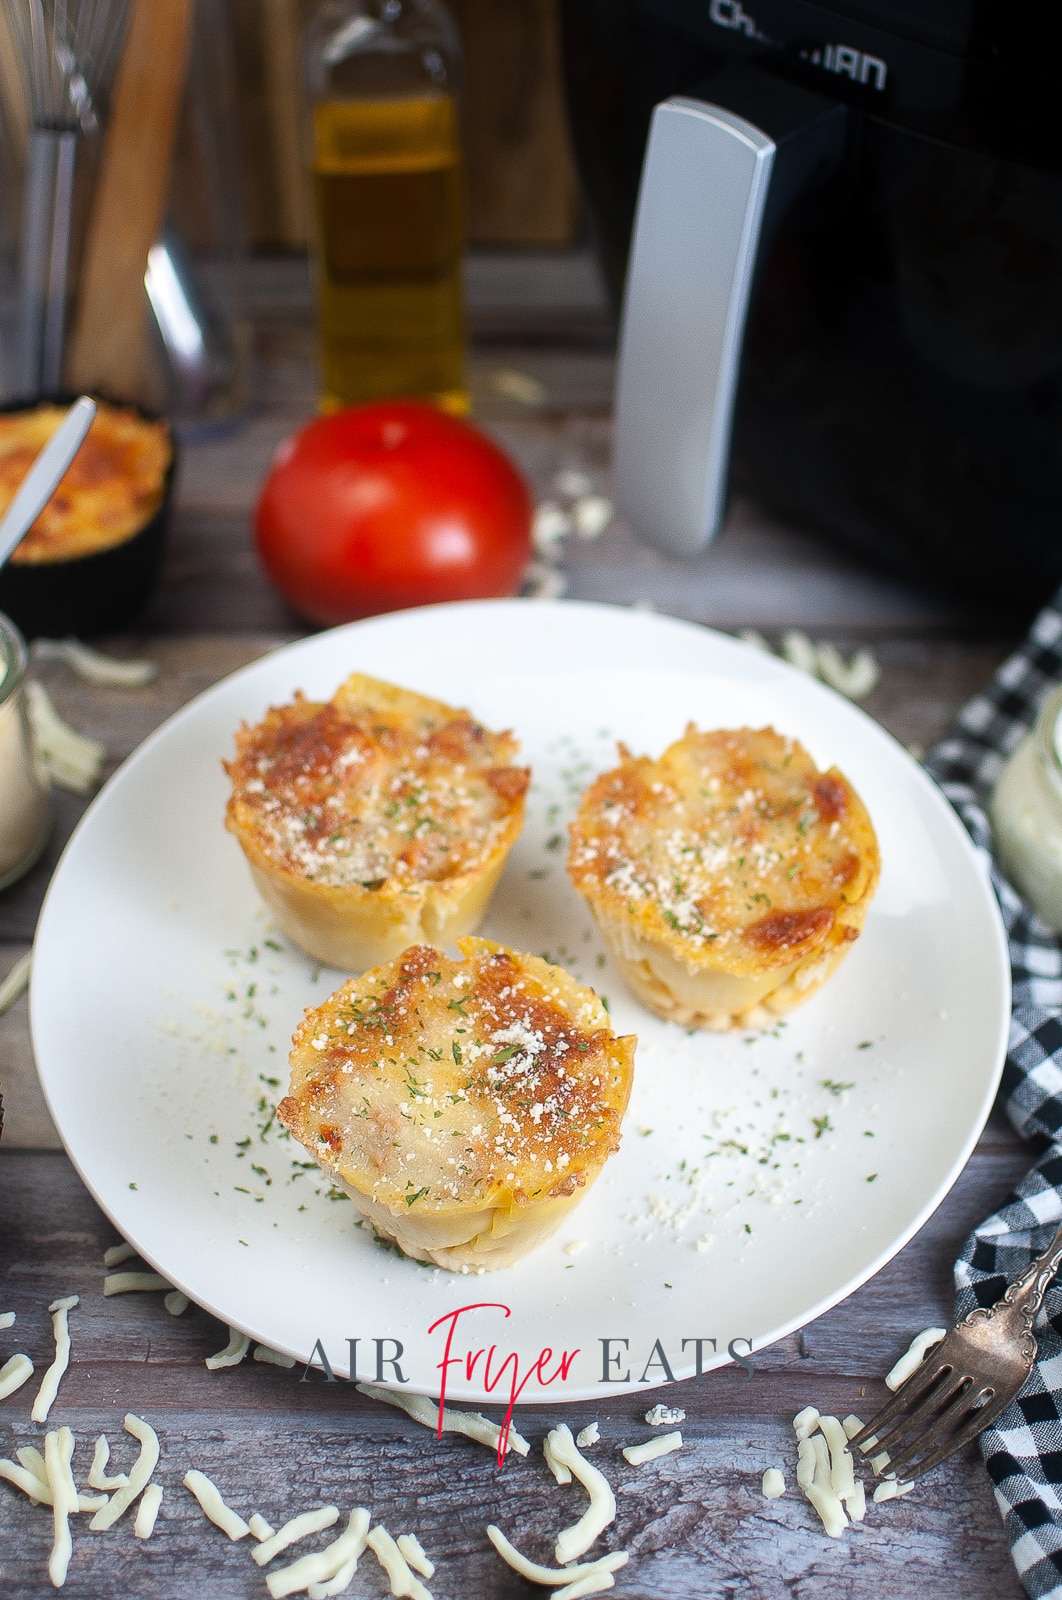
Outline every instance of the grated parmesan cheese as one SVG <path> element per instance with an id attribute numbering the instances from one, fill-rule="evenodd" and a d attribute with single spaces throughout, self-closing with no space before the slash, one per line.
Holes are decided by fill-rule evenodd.
<path id="1" fill-rule="evenodd" d="M 601 1472 L 581 1455 L 567 1425 L 561 1423 L 548 1434 L 553 1456 L 575 1476 L 587 1491 L 590 1503 L 579 1521 L 559 1533 L 555 1546 L 555 1559 L 562 1566 L 582 1555 L 616 1516 L 616 1501 L 611 1485 Z"/>
<path id="2" fill-rule="evenodd" d="M 235 1542 L 250 1533 L 249 1525 L 224 1502 L 216 1485 L 201 1471 L 193 1469 L 184 1474 L 184 1485 L 194 1496 L 206 1516 Z"/>
<path id="3" fill-rule="evenodd" d="M 18 1390 L 33 1375 L 34 1367 L 29 1357 L 22 1353 L 18 1353 L 10 1358 L 0 1369 L 0 1401 Z"/>
<path id="4" fill-rule="evenodd" d="M 682 1434 L 678 1430 L 623 1449 L 622 1454 L 630 1465 L 637 1466 L 681 1449 L 683 1444 Z"/>
<path id="5" fill-rule="evenodd" d="M 69 1365 L 70 1347 L 68 1312 L 79 1304 L 79 1297 L 75 1295 L 56 1300 L 48 1307 L 52 1315 L 55 1347 L 55 1358 L 45 1374 L 31 1411 L 32 1421 L 40 1423 L 46 1421 L 52 1405 L 57 1395 L 60 1382 Z"/>
<path id="6" fill-rule="evenodd" d="M 944 1338 L 946 1333 L 946 1329 L 930 1327 L 924 1330 L 913 1339 L 908 1349 L 893 1366 L 885 1378 L 885 1385 L 894 1392 L 920 1367 L 927 1351 Z"/>
<path id="7" fill-rule="evenodd" d="M 106 1506 L 97 1512 L 89 1526 L 92 1531 L 105 1531 L 118 1520 L 149 1483 L 158 1462 L 160 1451 L 159 1439 L 153 1428 L 137 1415 L 128 1412 L 123 1420 L 123 1428 L 141 1444 L 137 1459 L 130 1471 L 128 1485 L 117 1490 Z"/>
<path id="8" fill-rule="evenodd" d="M 264 1566 L 285 1549 L 304 1538 L 333 1526 L 339 1519 L 339 1509 L 333 1505 L 326 1505 L 315 1510 L 299 1514 L 284 1524 L 272 1535 L 252 1551 L 252 1559 L 260 1566 Z"/>
<path id="9" fill-rule="evenodd" d="M 205 1359 L 205 1366 L 212 1371 L 236 1366 L 244 1360 L 248 1352 L 250 1344 L 249 1336 L 230 1327 L 230 1337 L 226 1346 L 220 1351 Z"/>
<path id="10" fill-rule="evenodd" d="M 138 1539 L 145 1540 L 152 1536 L 163 1496 L 163 1488 L 158 1484 L 150 1483 L 143 1492 L 134 1523 L 134 1534 Z"/>
<path id="11" fill-rule="evenodd" d="M 389 1580 L 392 1595 L 410 1600 L 432 1600 L 431 1594 L 410 1569 L 391 1535 L 382 1525 L 378 1524 L 368 1535 L 366 1541 L 367 1546 L 372 1549 Z"/>
<path id="12" fill-rule="evenodd" d="M 762 1477 L 761 1490 L 764 1497 L 771 1500 L 780 1498 L 785 1495 L 786 1486 L 784 1476 L 780 1470 L 772 1467 L 765 1470 Z"/>
<path id="13" fill-rule="evenodd" d="M 412 1534 L 401 1534 L 396 1541 L 397 1547 L 409 1566 L 425 1578 L 431 1579 L 435 1572 L 435 1565 L 425 1553 L 416 1536 Z"/>
<path id="14" fill-rule="evenodd" d="M 581 1449 L 597 1443 L 600 1439 L 600 1433 L 598 1423 L 594 1421 L 580 1431 L 576 1436 L 576 1444 Z"/>
<path id="15" fill-rule="evenodd" d="M 438 1405 L 426 1396 L 410 1395 L 372 1385 L 359 1383 L 355 1386 L 360 1393 L 403 1410 L 414 1420 L 434 1430 L 438 1427 Z M 447 1407 L 443 1409 L 442 1431 L 460 1434 L 497 1450 L 502 1429 L 481 1414 L 461 1411 Z M 511 1427 L 508 1434 L 507 1446 L 523 1457 L 529 1455 L 530 1445 L 526 1439 Z"/>
<path id="16" fill-rule="evenodd" d="M 501 1558 L 518 1573 L 530 1581 L 544 1586 L 571 1585 L 573 1581 L 580 1581 L 597 1571 L 612 1573 L 627 1563 L 630 1555 L 624 1551 L 613 1552 L 595 1561 L 578 1565 L 570 1565 L 564 1569 L 546 1567 L 532 1561 L 516 1549 L 496 1525 L 487 1526 L 488 1537 Z"/>

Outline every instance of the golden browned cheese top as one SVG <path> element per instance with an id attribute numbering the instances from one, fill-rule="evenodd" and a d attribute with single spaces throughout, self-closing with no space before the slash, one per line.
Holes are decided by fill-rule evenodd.
<path id="1" fill-rule="evenodd" d="M 293 1040 L 290 1094 L 279 1103 L 278 1118 L 324 1164 L 361 1192 L 394 1210 L 404 1207 L 443 1211 L 483 1204 L 518 1205 L 543 1196 L 569 1194 L 592 1177 L 617 1146 L 633 1074 L 634 1038 L 616 1038 L 598 996 L 543 960 L 472 938 L 459 941 L 464 958 L 456 962 L 430 946 L 412 946 L 399 958 L 343 985 L 323 1006 L 308 1011 Z"/>
<path id="2" fill-rule="evenodd" d="M 329 887 L 442 883 L 479 869 L 508 832 L 514 812 L 522 813 L 530 770 L 511 764 L 518 748 L 511 733 L 491 733 L 464 712 L 363 677 L 354 677 L 328 702 L 314 702 L 297 695 L 294 703 L 269 710 L 261 723 L 236 733 L 237 756 L 226 768 L 234 784 L 226 818 L 230 830 L 249 837 L 277 868 Z M 358 698 L 357 686 L 363 686 L 368 704 Z"/>
<path id="3" fill-rule="evenodd" d="M 621 745 L 619 766 L 600 776 L 585 793 L 572 828 L 568 869 L 575 886 L 590 899 L 629 916 L 636 929 L 666 941 L 679 954 L 707 966 L 743 973 L 787 966 L 845 933 L 846 910 L 873 892 L 880 866 L 876 838 L 866 809 L 844 775 L 835 768 L 821 773 L 800 743 L 769 728 L 702 732 L 692 727 L 656 761 L 632 757 Z"/>
<path id="4" fill-rule="evenodd" d="M 123 542 L 144 527 L 160 506 L 173 453 L 166 423 L 147 420 L 134 411 L 101 403 L 82 446 L 55 493 L 11 559 L 16 563 L 35 564 L 72 560 Z M 65 415 L 65 408 L 44 404 L 29 411 L 0 415 L 0 516 L 4 513 L 34 459 L 54 433 Z"/>

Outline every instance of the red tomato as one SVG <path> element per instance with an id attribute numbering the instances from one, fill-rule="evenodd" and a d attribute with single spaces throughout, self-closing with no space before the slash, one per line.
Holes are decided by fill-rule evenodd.
<path id="1" fill-rule="evenodd" d="M 334 624 L 377 613 L 434 602 L 509 595 L 517 591 L 530 556 L 531 499 L 527 487 L 508 457 L 478 430 L 424 402 L 396 400 L 349 408 L 310 423 L 280 446 L 263 488 L 254 520 L 258 548 L 269 575 L 297 612 L 318 623 Z"/>

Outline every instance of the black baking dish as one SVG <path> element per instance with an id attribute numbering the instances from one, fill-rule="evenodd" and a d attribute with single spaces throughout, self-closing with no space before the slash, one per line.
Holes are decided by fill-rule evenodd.
<path id="1" fill-rule="evenodd" d="M 71 560 L 20 564 L 10 561 L 0 572 L 0 610 L 8 615 L 26 637 L 98 634 L 117 630 L 129 623 L 145 605 L 157 583 L 163 557 L 176 465 L 176 445 L 170 428 L 170 462 L 165 475 L 161 502 L 147 523 L 119 544 Z M 43 404 L 71 405 L 78 396 L 65 394 L 0 405 L 0 414 L 28 412 Z M 127 401 L 101 396 L 109 404 L 132 410 L 147 421 L 158 422 L 160 416 Z"/>

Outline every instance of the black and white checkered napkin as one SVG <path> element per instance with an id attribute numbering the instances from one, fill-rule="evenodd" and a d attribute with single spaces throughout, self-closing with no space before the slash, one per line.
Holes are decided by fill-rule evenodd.
<path id="1" fill-rule="evenodd" d="M 997 1301 L 1010 1283 L 1050 1241 L 1062 1217 L 1062 941 L 1030 912 L 993 861 L 991 832 L 984 807 L 1003 764 L 1032 724 L 1044 695 L 1062 680 L 1062 593 L 1060 589 L 1038 617 L 1023 646 L 1003 664 L 985 691 L 966 706 L 950 735 L 935 748 L 926 765 L 962 818 L 979 851 L 986 857 L 1008 935 L 1013 983 L 1013 1017 L 1000 1094 L 1003 1107 L 1020 1134 L 1046 1148 L 1027 1176 L 967 1241 L 955 1268 L 958 1316 Z M 1024 1394 L 981 1436 L 980 1445 L 1003 1518 L 1017 1572 L 1030 1596 L 1062 1600 L 1062 1281 L 1055 1280 L 1035 1327 L 1040 1353 Z"/>

